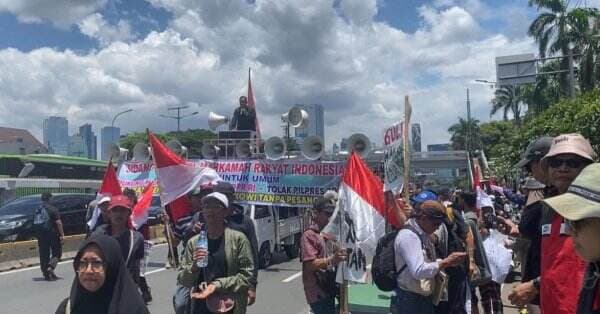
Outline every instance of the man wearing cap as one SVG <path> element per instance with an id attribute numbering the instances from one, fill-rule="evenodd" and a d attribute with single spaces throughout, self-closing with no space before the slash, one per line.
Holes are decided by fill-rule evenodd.
<path id="1" fill-rule="evenodd" d="M 568 229 L 562 218 L 551 209 L 545 206 L 541 206 L 537 223 L 521 223 L 518 230 L 526 236 L 537 233 L 541 239 L 540 260 L 540 277 L 524 283 L 514 288 L 509 298 L 514 304 L 521 305 L 527 304 L 539 291 L 541 312 L 561 314 L 574 313 L 576 309 L 577 297 L 576 291 L 580 287 L 584 270 L 584 262 L 574 253 L 572 245 L 572 239 L 568 234 Z M 547 183 L 555 188 L 559 195 L 567 192 L 569 186 L 585 166 L 593 162 L 595 154 L 589 142 L 582 136 L 578 134 L 564 134 L 554 138 L 550 150 L 541 161 L 541 168 L 547 172 Z"/>
<path id="2" fill-rule="evenodd" d="M 335 201 L 330 198 L 320 197 L 315 200 L 312 213 L 313 215 L 312 224 L 304 232 L 301 238 L 301 244 L 302 278 L 306 300 L 314 314 L 335 314 L 335 296 L 336 292 L 329 289 L 332 285 L 335 287 L 335 282 L 329 282 L 329 277 L 324 275 L 326 272 L 333 273 L 338 264 L 346 259 L 347 255 L 346 250 L 337 250 L 332 254 L 328 254 L 330 250 L 327 249 L 327 245 L 331 243 L 320 234 L 328 223 L 335 209 Z M 319 278 L 324 278 L 326 281 L 319 281 Z"/>
<path id="3" fill-rule="evenodd" d="M 49 203 L 52 197 L 51 193 L 46 192 L 41 195 L 42 205 L 35 210 L 33 223 L 33 227 L 38 243 L 38 247 L 40 262 L 40 267 L 45 280 L 49 281 L 58 279 L 54 272 L 62 254 L 62 244 L 64 236 L 63 227 L 58 208 Z"/>
<path id="4" fill-rule="evenodd" d="M 575 250 L 584 261 L 588 263 L 578 301 L 577 314 L 600 314 L 600 291 L 599 287 L 600 277 L 600 233 L 600 164 L 596 163 L 586 167 L 569 187 L 566 193 L 559 196 L 547 199 L 544 202 L 564 218 L 572 237 Z"/>
<path id="5" fill-rule="evenodd" d="M 395 252 L 395 266 L 398 271 L 397 282 L 397 287 L 394 291 L 390 306 L 390 312 L 394 314 L 411 313 L 417 313 L 434 314 L 434 301 L 429 292 L 428 296 L 422 289 L 421 281 L 434 278 L 441 270 L 462 264 L 467 253 L 461 252 L 454 252 L 444 259 L 437 259 L 435 248 L 429 237 L 447 220 L 446 210 L 442 204 L 436 201 L 428 200 L 420 204 L 415 210 L 414 216 L 410 218 L 397 235 L 394 242 Z"/>
<path id="6" fill-rule="evenodd" d="M 191 297 L 193 301 L 192 313 L 215 313 L 215 305 L 221 305 L 219 313 L 225 313 L 242 314 L 246 312 L 247 302 L 247 292 L 250 287 L 250 282 L 254 268 L 250 244 L 247 238 L 240 232 L 227 227 L 225 222 L 226 210 L 229 206 L 228 198 L 222 193 L 214 192 L 205 196 L 202 200 L 202 208 L 206 226 L 208 242 L 208 250 L 200 249 L 195 246 L 198 241 L 198 235 L 192 237 L 187 243 L 181 263 L 181 269 L 178 276 L 178 282 L 184 286 L 192 289 Z M 208 266 L 199 269 L 197 262 L 208 258 Z"/>
<path id="7" fill-rule="evenodd" d="M 518 304 L 522 306 L 528 305 L 529 310 L 534 314 L 539 312 L 538 307 L 540 303 L 539 296 L 539 292 L 534 283 L 539 282 L 541 258 L 541 238 L 539 230 L 542 209 L 543 205 L 539 202 L 544 198 L 557 194 L 552 187 L 545 187 L 542 193 L 528 193 L 525 207 L 523 209 L 520 222 L 518 226 L 509 219 L 499 216 L 497 218 L 499 222 L 507 226 L 508 234 L 514 236 L 521 236 L 529 242 L 521 269 L 522 274 L 521 283 L 514 288 L 511 299 Z M 516 166 L 522 168 L 529 172 L 536 182 L 544 185 L 548 183 L 547 172 L 542 166 L 541 161 L 544 156 L 548 153 L 552 145 L 553 137 L 544 136 L 536 139 L 529 144 L 525 151 L 521 160 Z"/>
<path id="8" fill-rule="evenodd" d="M 109 213 L 109 223 L 98 227 L 92 235 L 99 234 L 108 235 L 114 237 L 120 245 L 122 255 L 126 266 L 135 282 L 139 285 L 140 279 L 140 262 L 144 257 L 144 240 L 142 234 L 136 231 L 129 229 L 129 221 L 132 210 L 132 204 L 129 198 L 123 195 L 112 196 L 110 202 L 108 209 Z"/>
<path id="9" fill-rule="evenodd" d="M 253 256 L 254 267 L 253 276 L 251 280 L 251 287 L 248 291 L 248 306 L 253 305 L 256 299 L 256 290 L 258 282 L 259 259 L 258 258 L 258 246 L 255 228 L 254 224 L 249 216 L 245 215 L 241 206 L 234 203 L 236 201 L 235 194 L 235 188 L 229 182 L 223 181 L 219 181 L 213 188 L 215 192 L 221 193 L 227 196 L 229 202 L 229 206 L 226 210 L 226 223 L 229 228 L 242 232 L 247 237 L 250 242 Z"/>

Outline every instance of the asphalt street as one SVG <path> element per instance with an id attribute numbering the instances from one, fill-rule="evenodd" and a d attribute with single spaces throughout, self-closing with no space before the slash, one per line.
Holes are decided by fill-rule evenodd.
<path id="1" fill-rule="evenodd" d="M 32 267 L 0 273 L 0 313 L 54 313 L 59 303 L 68 296 L 75 275 L 72 265 L 72 261 L 62 261 L 55 272 L 61 278 L 54 282 L 48 282 L 43 280 L 39 267 Z M 297 259 L 290 261 L 282 253 L 274 257 L 274 264 L 259 273 L 258 295 L 256 304 L 248 309 L 249 314 L 281 313 L 290 314 L 305 314 L 309 312 L 305 301 L 300 274 L 301 266 Z M 149 306 L 151 313 L 173 313 L 172 298 L 175 287 L 177 272 L 173 269 L 164 269 L 167 253 L 167 246 L 163 244 L 154 247 L 151 253 L 149 267 L 146 275 L 153 294 L 154 300 Z"/>

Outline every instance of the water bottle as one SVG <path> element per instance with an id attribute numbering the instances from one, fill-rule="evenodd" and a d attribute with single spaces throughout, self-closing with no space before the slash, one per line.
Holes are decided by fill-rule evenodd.
<path id="1" fill-rule="evenodd" d="M 207 235 L 205 230 L 200 230 L 196 246 L 197 249 L 201 249 L 207 252 L 208 254 L 208 242 Z M 207 256 L 202 259 L 197 261 L 197 266 L 200 268 L 206 267 L 208 264 L 208 256 Z"/>

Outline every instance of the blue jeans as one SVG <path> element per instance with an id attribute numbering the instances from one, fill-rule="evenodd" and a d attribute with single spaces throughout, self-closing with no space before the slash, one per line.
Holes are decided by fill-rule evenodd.
<path id="1" fill-rule="evenodd" d="M 400 289 L 395 289 L 391 300 L 390 309 L 391 314 L 434 314 L 434 306 L 431 297 L 427 297 L 411 292 Z"/>
<path id="2" fill-rule="evenodd" d="M 331 298 L 326 298 L 310 304 L 309 305 L 313 314 L 335 314 L 335 298 L 333 297 L 329 297 Z"/>
<path id="3" fill-rule="evenodd" d="M 191 314 L 191 308 L 190 289 L 181 285 L 178 282 L 175 293 L 173 297 L 173 303 L 174 309 L 176 314 Z"/>

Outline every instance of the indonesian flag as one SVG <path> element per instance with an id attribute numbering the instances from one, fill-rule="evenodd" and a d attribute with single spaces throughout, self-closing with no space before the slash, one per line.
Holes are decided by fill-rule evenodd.
<path id="1" fill-rule="evenodd" d="M 257 145 L 259 145 L 261 136 L 260 128 L 257 111 L 256 110 L 256 106 L 254 97 L 253 92 L 251 80 L 251 71 L 249 67 L 248 76 L 248 84 L 247 99 L 247 103 L 248 107 L 254 109 L 255 113 L 256 137 L 257 135 Z"/>
<path id="2" fill-rule="evenodd" d="M 191 210 L 187 201 L 187 193 L 199 186 L 215 184 L 221 180 L 218 174 L 214 169 L 206 167 L 200 168 L 188 163 L 182 158 L 173 152 L 167 147 L 153 134 L 149 132 L 149 139 L 153 154 L 158 184 L 160 190 L 162 207 L 171 204 L 170 208 L 172 217 L 175 223 L 181 217 L 189 213 Z"/>
<path id="3" fill-rule="evenodd" d="M 101 186 L 98 192 L 96 200 L 99 201 L 102 197 L 107 196 L 114 196 L 122 194 L 122 190 L 116 174 L 116 172 L 111 160 L 109 160 L 106 169 Z M 89 221 L 87 222 L 88 228 L 93 229 L 96 225 L 101 214 L 100 207 L 96 206 Z"/>
<path id="4" fill-rule="evenodd" d="M 145 188 L 137 203 L 132 210 L 131 219 L 132 226 L 137 230 L 144 224 L 147 222 L 149 215 L 149 210 L 152 201 L 154 189 L 154 183 L 149 183 Z"/>
<path id="5" fill-rule="evenodd" d="M 354 152 L 349 159 L 338 193 L 339 197 L 335 211 L 328 225 L 324 228 L 323 232 L 326 237 L 341 242 L 341 247 L 352 249 L 347 262 L 343 266 L 344 279 L 356 282 L 366 282 L 368 273 L 366 268 L 367 262 L 374 254 L 378 240 L 385 234 L 385 224 L 386 218 L 393 226 L 400 226 L 394 214 L 387 210 L 383 187 L 383 183 L 372 172 L 358 155 Z M 342 212 L 344 217 L 340 219 Z"/>

